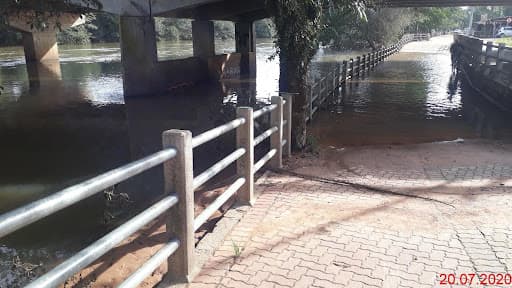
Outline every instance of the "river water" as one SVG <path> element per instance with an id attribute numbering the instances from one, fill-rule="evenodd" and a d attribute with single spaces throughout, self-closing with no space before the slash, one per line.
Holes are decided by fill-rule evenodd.
<path id="1" fill-rule="evenodd" d="M 323 112 L 318 114 L 311 126 L 312 141 L 324 146 L 341 147 L 354 145 L 376 145 L 420 143 L 482 137 L 507 140 L 512 139 L 512 119 L 510 112 L 500 111 L 480 96 L 475 94 L 469 86 L 452 71 L 449 48 L 453 41 L 452 36 L 446 35 L 426 41 L 409 43 L 401 51 L 380 64 L 365 78 L 353 81 L 342 91 L 341 96 L 328 102 Z M 320 60 L 324 69 L 345 57 L 336 54 L 332 55 L 327 54 Z"/>
<path id="2" fill-rule="evenodd" d="M 150 154 L 160 148 L 160 132 L 170 128 L 190 129 L 195 134 L 233 119 L 236 102 L 255 105 L 266 102 L 278 90 L 279 62 L 267 60 L 274 52 L 272 40 L 260 39 L 257 45 L 257 79 L 215 83 L 145 99 L 123 100 L 120 50 L 117 44 L 98 44 L 86 46 L 60 46 L 61 64 L 28 74 L 21 47 L 0 48 L 0 84 L 5 87 L 0 100 L 0 212 L 4 212 L 92 176 Z M 409 44 L 403 51 L 380 64 L 368 77 L 351 83 L 337 99 L 331 99 L 311 123 L 311 135 L 322 145 L 334 146 L 414 143 L 482 137 L 506 138 L 512 135 L 504 123 L 512 123 L 505 113 L 498 111 L 453 78 L 448 49 L 451 42 L 450 37 L 439 37 L 427 42 Z M 115 187 L 115 192 L 125 192 L 133 196 L 127 201 L 112 202 L 104 200 L 102 195 L 94 197 L 0 240 L 0 288 L 16 286 L 26 280 L 24 266 L 11 264 L 13 260 L 42 266 L 37 272 L 45 270 L 122 222 L 127 210 L 132 214 L 159 196 L 162 190 L 159 170 L 155 169 Z M 315 77 L 336 63 L 361 54 L 361 52 L 343 53 L 320 49 L 315 57 L 311 75 Z M 207 166 L 202 159 L 217 160 L 225 156 L 226 148 L 233 140 L 233 134 L 195 153 L 195 169 L 199 171 Z M 163 60 L 192 56 L 192 42 L 159 42 L 159 58 Z M 216 45 L 218 53 L 234 51 L 233 41 L 218 41 Z"/>

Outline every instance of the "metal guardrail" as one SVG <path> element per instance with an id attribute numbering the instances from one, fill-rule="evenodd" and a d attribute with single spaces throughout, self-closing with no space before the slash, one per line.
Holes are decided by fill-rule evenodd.
<path id="1" fill-rule="evenodd" d="M 334 71 L 330 71 L 326 76 L 322 77 L 318 80 L 312 82 L 309 86 L 307 114 L 306 120 L 311 121 L 314 115 L 328 98 L 330 96 L 339 92 L 339 88 L 343 89 L 348 81 L 365 76 L 371 70 L 388 57 L 400 51 L 403 46 L 409 42 L 426 40 L 430 39 L 430 34 L 405 34 L 398 43 L 358 57 L 343 61 L 335 67 Z"/>
<path id="2" fill-rule="evenodd" d="M 164 177 L 165 185 L 164 198 L 98 240 L 26 286 L 32 288 L 56 287 L 115 247 L 134 233 L 164 213 L 169 213 L 168 229 L 171 239 L 136 271 L 118 287 L 125 288 L 136 287 L 158 267 L 165 261 L 169 261 L 167 277 L 177 280 L 190 281 L 195 274 L 194 232 L 198 229 L 228 200 L 237 193 L 240 202 L 251 205 L 254 201 L 254 174 L 268 162 L 275 168 L 281 168 L 283 155 L 290 155 L 292 95 L 284 93 L 283 97 L 272 97 L 272 104 L 254 112 L 252 108 L 240 106 L 237 110 L 238 118 L 192 138 L 191 132 L 182 130 L 169 130 L 162 133 L 163 150 L 134 162 L 110 171 L 0 216 L 0 237 L 6 236 L 30 224 L 158 165 L 164 164 Z M 235 129 L 237 136 L 237 147 L 235 151 L 197 176 L 193 177 L 193 149 Z M 204 184 L 236 160 L 238 178 L 215 200 L 194 219 L 194 190 Z M 270 112 L 271 128 L 254 138 L 254 120 Z M 254 147 L 271 136 L 271 147 L 268 153 L 254 164 Z"/>

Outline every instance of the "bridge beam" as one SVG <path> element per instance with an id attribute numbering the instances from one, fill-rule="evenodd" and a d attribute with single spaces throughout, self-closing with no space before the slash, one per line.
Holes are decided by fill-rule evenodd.
<path id="1" fill-rule="evenodd" d="M 235 36 L 236 52 L 241 54 L 240 61 L 240 75 L 244 77 L 256 77 L 256 56 L 255 54 L 256 50 L 255 31 L 253 22 L 236 22 L 235 25 Z"/>

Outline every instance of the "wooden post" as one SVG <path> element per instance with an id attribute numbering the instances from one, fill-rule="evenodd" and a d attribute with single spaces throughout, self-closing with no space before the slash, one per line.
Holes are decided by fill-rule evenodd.
<path id="1" fill-rule="evenodd" d="M 283 130 L 283 139 L 286 140 L 286 144 L 283 147 L 283 155 L 287 157 L 291 156 L 291 142 L 292 120 L 292 112 L 293 98 L 292 94 L 287 93 L 283 93 L 283 99 L 287 102 L 284 104 L 283 111 L 283 119 L 286 120 L 286 125 L 284 125 Z"/>
<path id="2" fill-rule="evenodd" d="M 250 107 L 237 107 L 237 117 L 245 118 L 245 123 L 237 128 L 236 133 L 237 148 L 244 148 L 246 153 L 237 160 L 237 173 L 239 177 L 244 177 L 246 181 L 245 182 L 238 192 L 238 201 L 243 204 L 253 205 L 255 200 L 254 195 L 254 128 L 253 109 Z"/>
<path id="3" fill-rule="evenodd" d="M 270 138 L 271 145 L 270 149 L 276 149 L 276 154 L 269 162 L 271 168 L 279 169 L 282 168 L 282 154 L 283 148 L 282 150 L 283 128 L 283 98 L 274 95 L 271 99 L 271 103 L 277 105 L 277 108 L 271 112 L 271 122 L 270 120 L 271 127 L 277 127 L 277 131 L 271 135 L 271 140 Z"/>
<path id="4" fill-rule="evenodd" d="M 179 200 L 177 204 L 169 210 L 169 216 L 166 220 L 166 227 L 171 239 L 175 237 L 179 239 L 180 243 L 178 250 L 168 259 L 168 272 L 166 276 L 170 282 L 177 283 L 190 282 L 198 271 L 195 270 L 194 263 L 194 251 L 195 247 L 194 230 L 194 208 L 193 173 L 193 159 L 192 136 L 191 131 L 177 130 L 168 130 L 163 133 L 163 149 L 173 147 L 178 151 L 175 157 L 164 163 L 164 179 L 165 195 L 176 193 Z"/>

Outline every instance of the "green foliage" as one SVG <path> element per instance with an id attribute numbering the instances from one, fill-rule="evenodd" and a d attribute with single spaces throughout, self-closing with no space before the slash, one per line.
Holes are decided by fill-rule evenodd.
<path id="1" fill-rule="evenodd" d="M 192 27 L 191 20 L 187 19 L 165 18 L 161 18 L 157 17 L 155 20 L 155 26 L 157 33 L 158 40 L 192 40 Z"/>
<path id="2" fill-rule="evenodd" d="M 80 25 L 75 27 L 71 27 L 63 30 L 57 33 L 57 39 L 59 43 L 74 44 L 85 44 L 89 43 L 92 36 L 91 30 L 92 32 L 98 28 L 94 25 L 90 23 L 94 21 L 95 17 L 93 14 L 86 14 L 86 22 L 84 25 Z"/>
<path id="3" fill-rule="evenodd" d="M 107 13 L 96 13 L 93 21 L 88 25 L 90 25 L 88 30 L 91 35 L 91 42 L 105 42 L 109 43 L 114 42 L 119 42 L 120 38 L 119 31 L 119 16 Z"/>
<path id="4" fill-rule="evenodd" d="M 512 47 L 512 37 L 507 37 L 509 38 L 502 38 L 496 39 L 492 42 L 499 43 L 504 43 L 506 46 L 511 47 Z"/>
<path id="5" fill-rule="evenodd" d="M 12 29 L 4 22 L 1 15 L 0 18 L 0 46 L 12 46 L 17 45 L 22 42 L 22 37 L 20 33 L 17 32 Z"/>
<path id="6" fill-rule="evenodd" d="M 439 31 L 443 31 L 452 30 L 458 28 L 462 28 L 464 22 L 467 17 L 466 11 L 460 8 L 456 7 L 443 8 L 435 7 L 428 8 L 418 8 L 416 11 L 416 16 L 417 20 L 410 24 L 414 27 L 415 25 L 419 33 L 420 32 L 431 32 L 432 30 Z"/>
<path id="7" fill-rule="evenodd" d="M 275 28 L 273 23 L 271 19 L 263 19 L 261 20 L 255 21 L 254 26 L 255 24 L 255 33 L 257 38 L 272 38 L 275 34 Z"/>
<path id="8" fill-rule="evenodd" d="M 214 21 L 214 24 L 215 38 L 225 40 L 230 39 L 234 39 L 235 35 L 235 27 L 233 22 L 225 21 Z"/>

